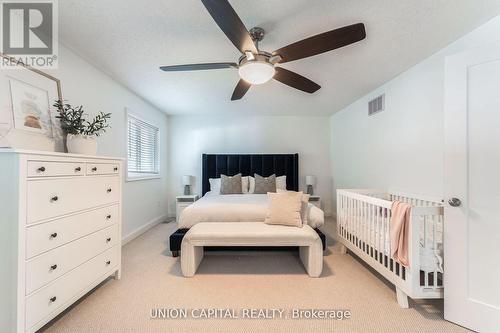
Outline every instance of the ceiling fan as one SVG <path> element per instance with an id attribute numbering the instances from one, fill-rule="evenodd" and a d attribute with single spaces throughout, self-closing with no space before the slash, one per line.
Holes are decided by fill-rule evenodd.
<path id="1" fill-rule="evenodd" d="M 310 37 L 279 49 L 271 53 L 259 50 L 258 43 L 264 38 L 265 32 L 262 28 L 255 27 L 248 31 L 235 11 L 227 0 L 201 0 L 208 11 L 219 27 L 242 54 L 237 63 L 231 62 L 192 64 L 159 67 L 164 71 L 184 71 L 234 68 L 238 69 L 240 79 L 232 95 L 231 100 L 238 100 L 242 98 L 252 85 L 262 84 L 273 79 L 299 90 L 309 93 L 313 93 L 321 88 L 318 84 L 296 73 L 276 65 L 312 56 L 343 47 L 362 40 L 366 37 L 364 24 L 360 23 L 343 27 Z"/>

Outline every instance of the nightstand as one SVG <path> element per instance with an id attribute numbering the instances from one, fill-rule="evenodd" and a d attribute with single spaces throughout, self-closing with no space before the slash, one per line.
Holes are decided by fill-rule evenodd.
<path id="1" fill-rule="evenodd" d="M 309 203 L 310 203 L 317 207 L 321 209 L 321 197 L 319 196 L 311 195 L 309 199 Z"/>
<path id="2" fill-rule="evenodd" d="M 184 209 L 193 203 L 198 200 L 199 196 L 197 195 L 181 195 L 176 197 L 176 221 L 179 222 L 179 219 L 181 214 Z"/>

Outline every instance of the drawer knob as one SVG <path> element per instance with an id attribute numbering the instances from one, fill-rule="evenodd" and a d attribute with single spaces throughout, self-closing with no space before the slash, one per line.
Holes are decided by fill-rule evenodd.
<path id="1" fill-rule="evenodd" d="M 113 189 L 109 188 L 107 189 L 107 193 L 109 193 L 113 191 L 111 190 Z"/>
<path id="2" fill-rule="evenodd" d="M 106 242 L 110 242 L 111 240 L 111 238 L 107 238 L 106 241 Z"/>
<path id="3" fill-rule="evenodd" d="M 45 172 L 46 168 L 42 166 L 43 167 L 39 167 L 37 170 L 40 172 Z"/>
<path id="4" fill-rule="evenodd" d="M 59 235 L 56 233 L 52 233 L 50 236 L 50 238 L 55 238 Z"/>
<path id="5" fill-rule="evenodd" d="M 54 296 L 50 298 L 50 302 L 52 303 L 56 301 L 58 299 L 56 298 L 58 297 Z"/>
<path id="6" fill-rule="evenodd" d="M 111 261 L 106 261 L 106 265 L 110 265 L 111 263 Z"/>
<path id="7" fill-rule="evenodd" d="M 53 196 L 50 200 L 51 202 L 55 202 L 58 201 L 58 196 Z"/>
<path id="8" fill-rule="evenodd" d="M 111 219 L 111 215 L 107 215 L 106 218 L 106 220 L 110 220 Z"/>
<path id="9" fill-rule="evenodd" d="M 94 172 L 98 171 L 97 170 L 97 167 L 92 167 L 91 171 Z"/>
<path id="10" fill-rule="evenodd" d="M 76 167 L 75 170 L 75 172 L 80 172 L 81 171 L 81 167 Z"/>
<path id="11" fill-rule="evenodd" d="M 53 270 L 57 269 L 58 266 L 59 265 L 55 264 L 50 267 L 52 271 Z"/>
<path id="12" fill-rule="evenodd" d="M 114 167 L 113 169 L 114 171 L 118 171 L 118 167 Z"/>

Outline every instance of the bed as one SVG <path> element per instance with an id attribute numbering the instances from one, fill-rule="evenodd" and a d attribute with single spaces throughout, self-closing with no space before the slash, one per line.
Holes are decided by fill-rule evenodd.
<path id="1" fill-rule="evenodd" d="M 263 194 L 252 194 L 218 195 L 210 192 L 209 178 L 218 178 L 223 174 L 230 176 L 240 173 L 244 176 L 252 176 L 256 173 L 265 177 L 275 174 L 277 176 L 286 176 L 286 186 L 287 190 L 299 191 L 298 154 L 202 154 L 202 198 L 195 203 L 184 209 L 179 220 L 179 229 L 170 236 L 170 248 L 173 256 L 178 256 L 182 240 L 189 228 L 198 223 L 223 222 L 263 222 L 267 212 L 267 196 Z M 323 248 L 326 248 L 325 235 L 318 229 L 324 224 L 324 216 L 323 211 L 313 205 L 309 205 L 307 215 L 307 222 L 319 235 L 323 244 Z M 291 249 L 276 247 L 256 248 L 238 247 L 229 250 L 270 250 Z"/>
<path id="2" fill-rule="evenodd" d="M 190 228 L 197 223 L 210 222 L 264 222 L 268 208 L 268 199 L 266 194 L 245 194 L 223 195 L 218 195 L 208 192 L 199 200 L 183 210 L 179 220 L 179 228 Z M 307 224 L 314 229 L 321 227 L 324 222 L 324 214 L 322 210 L 309 203 L 307 210 Z"/>

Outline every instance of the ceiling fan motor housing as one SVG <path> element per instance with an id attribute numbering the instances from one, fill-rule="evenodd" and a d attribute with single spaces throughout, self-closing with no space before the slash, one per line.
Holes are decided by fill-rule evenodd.
<path id="1" fill-rule="evenodd" d="M 254 42 L 259 42 L 263 40 L 265 35 L 265 31 L 263 28 L 257 27 L 253 27 L 249 32 L 251 37 Z"/>
<path id="2" fill-rule="evenodd" d="M 270 63 L 270 59 L 272 56 L 270 53 L 262 51 L 258 51 L 260 52 L 257 54 L 252 54 L 252 58 L 250 58 L 246 55 L 243 55 L 240 57 L 238 62 L 240 66 L 252 61 L 262 62 L 266 62 Z"/>

